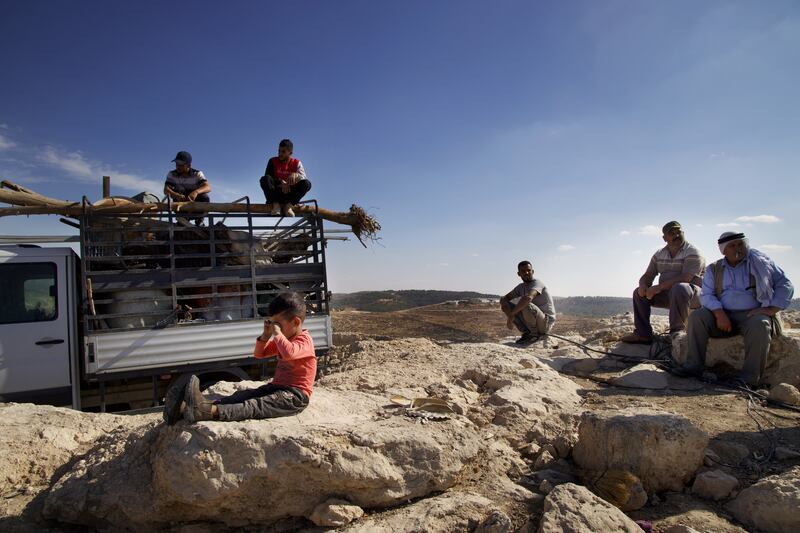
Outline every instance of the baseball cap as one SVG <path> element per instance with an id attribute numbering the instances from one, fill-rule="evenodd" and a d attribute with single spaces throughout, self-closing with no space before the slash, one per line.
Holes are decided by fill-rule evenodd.
<path id="1" fill-rule="evenodd" d="M 679 222 L 673 220 L 666 223 L 662 228 L 662 234 L 667 234 L 670 230 L 675 229 L 680 229 L 682 228 Z"/>
<path id="2" fill-rule="evenodd" d="M 190 153 L 186 151 L 179 151 L 176 156 L 172 161 L 173 162 L 187 164 L 191 164 L 192 161 L 192 157 Z"/>

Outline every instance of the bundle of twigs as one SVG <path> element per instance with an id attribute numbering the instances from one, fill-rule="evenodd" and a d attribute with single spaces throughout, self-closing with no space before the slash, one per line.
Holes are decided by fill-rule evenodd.
<path id="1" fill-rule="evenodd" d="M 168 203 L 142 203 L 126 197 L 110 197 L 93 203 L 65 201 L 48 197 L 6 180 L 0 183 L 0 201 L 16 207 L 0 208 L 0 216 L 51 214 L 73 217 L 89 214 L 134 214 L 167 212 L 170 208 L 173 212 L 189 215 L 204 215 L 210 212 L 217 213 L 243 213 L 248 211 L 260 214 L 269 214 L 268 206 L 264 204 L 182 202 Z M 307 205 L 299 205 L 293 208 L 296 213 L 316 214 L 326 220 L 351 227 L 352 231 L 363 245 L 365 240 L 376 241 L 381 226 L 375 218 L 367 214 L 363 208 L 353 204 L 348 212 L 338 212 Z"/>

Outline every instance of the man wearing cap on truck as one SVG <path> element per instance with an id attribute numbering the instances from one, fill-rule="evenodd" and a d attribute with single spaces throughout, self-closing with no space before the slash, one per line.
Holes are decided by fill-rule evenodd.
<path id="1" fill-rule="evenodd" d="M 173 201 L 180 202 L 210 202 L 209 194 L 211 191 L 211 187 L 202 171 L 192 168 L 192 157 L 190 153 L 186 151 L 180 151 L 172 161 L 175 163 L 175 170 L 169 171 L 166 177 L 164 189 L 164 194 L 170 197 Z M 202 217 L 195 220 L 197 225 L 202 224 Z"/>
<path id="2" fill-rule="evenodd" d="M 176 166 L 175 170 L 169 171 L 166 177 L 164 191 L 173 201 L 182 202 L 190 201 L 195 202 L 210 202 L 209 194 L 211 191 L 211 187 L 202 171 L 192 168 L 192 157 L 190 153 L 186 151 L 180 151 L 172 161 Z"/>
<path id="3" fill-rule="evenodd" d="M 646 271 L 639 280 L 639 287 L 633 292 L 634 332 L 621 338 L 622 342 L 638 344 L 651 344 L 653 339 L 653 331 L 650 321 L 652 307 L 667 308 L 669 312 L 670 334 L 685 330 L 690 307 L 695 308 L 699 307 L 699 297 L 704 267 L 704 259 L 699 251 L 686 241 L 681 225 L 676 221 L 670 221 L 662 227 L 663 240 L 668 244 L 653 255 Z M 659 284 L 653 285 L 656 275 L 659 275 Z"/>

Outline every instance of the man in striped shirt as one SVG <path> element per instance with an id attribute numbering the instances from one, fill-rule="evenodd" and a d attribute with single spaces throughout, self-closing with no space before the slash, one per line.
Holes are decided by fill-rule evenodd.
<path id="1" fill-rule="evenodd" d="M 690 307 L 694 308 L 699 307 L 699 296 L 705 264 L 704 259 L 699 251 L 685 240 L 681 225 L 676 221 L 670 221 L 662 227 L 663 239 L 667 244 L 653 255 L 646 271 L 639 281 L 639 287 L 633 292 L 634 332 L 622 338 L 622 342 L 641 344 L 652 344 L 653 330 L 650 321 L 651 307 L 669 308 L 670 333 L 685 330 Z M 659 284 L 653 285 L 656 275 L 659 275 Z"/>
<path id="2" fill-rule="evenodd" d="M 190 153 L 185 151 L 180 151 L 173 160 L 177 168 L 167 173 L 165 182 L 164 193 L 177 202 L 210 202 L 209 194 L 211 191 L 211 187 L 202 171 L 192 168 L 192 157 Z"/>

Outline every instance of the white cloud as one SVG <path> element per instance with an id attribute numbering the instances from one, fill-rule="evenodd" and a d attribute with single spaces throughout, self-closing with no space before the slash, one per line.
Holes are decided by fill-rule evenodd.
<path id="1" fill-rule="evenodd" d="M 703 225 L 702 223 L 698 223 L 694 225 L 699 228 L 704 226 Z"/>
<path id="2" fill-rule="evenodd" d="M 764 244 L 757 247 L 759 249 L 765 251 L 776 252 L 776 253 L 792 251 L 793 247 L 792 245 L 778 244 Z"/>
<path id="3" fill-rule="evenodd" d="M 635 250 L 630 253 L 633 255 L 639 255 L 643 253 L 642 250 Z"/>
<path id="4" fill-rule="evenodd" d="M 716 227 L 723 228 L 733 228 L 738 227 L 741 225 L 735 222 L 729 222 L 727 223 L 718 223 L 717 222 Z"/>
<path id="5" fill-rule="evenodd" d="M 719 152 L 711 153 L 708 158 L 711 160 L 715 160 L 725 158 L 726 156 L 727 155 L 725 151 L 723 151 Z"/>
<path id="6" fill-rule="evenodd" d="M 13 148 L 16 146 L 16 145 L 17 144 L 7 137 L 3 135 L 0 135 L 0 150 L 5 150 Z"/>
<path id="7" fill-rule="evenodd" d="M 623 230 L 618 234 L 621 236 L 626 236 L 631 234 L 632 233 L 628 230 Z"/>
<path id="8" fill-rule="evenodd" d="M 99 184 L 103 175 L 111 176 L 112 190 L 117 187 L 130 191 L 140 192 L 147 189 L 159 195 L 163 187 L 161 183 L 133 174 L 122 172 L 102 163 L 86 159 L 81 152 L 62 152 L 51 146 L 47 146 L 39 159 L 52 166 L 60 169 L 83 182 Z"/>
<path id="9" fill-rule="evenodd" d="M 474 252 L 470 254 L 470 257 L 479 257 L 480 255 L 479 253 L 475 252 Z"/>
<path id="10" fill-rule="evenodd" d="M 568 252 L 574 250 L 576 247 L 570 244 L 562 244 L 557 247 L 557 251 L 562 252 Z"/>
<path id="11" fill-rule="evenodd" d="M 780 222 L 781 219 L 779 217 L 772 215 L 759 215 L 755 216 L 741 216 L 734 219 L 739 222 L 754 222 L 771 223 L 775 223 Z"/>
<path id="12" fill-rule="evenodd" d="M 9 129 L 9 128 L 8 124 L 4 123 L 0 123 L 0 129 Z"/>
<path id="13" fill-rule="evenodd" d="M 443 267 L 449 267 L 449 263 L 445 262 L 443 262 L 438 264 L 440 265 L 438 266 Z"/>
<path id="14" fill-rule="evenodd" d="M 647 225 L 640 228 L 638 232 L 639 235 L 659 236 L 663 235 L 661 229 L 656 226 L 652 225 Z"/>

